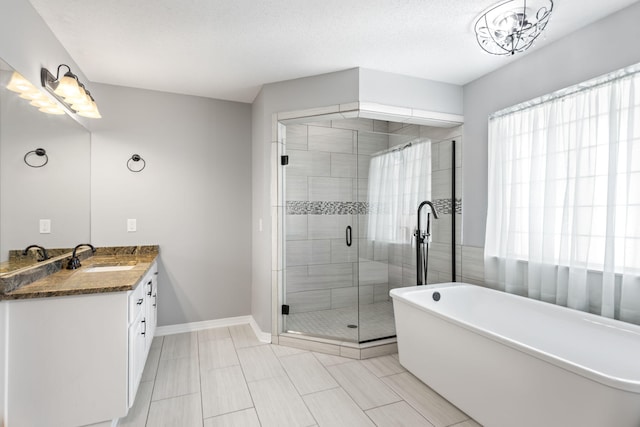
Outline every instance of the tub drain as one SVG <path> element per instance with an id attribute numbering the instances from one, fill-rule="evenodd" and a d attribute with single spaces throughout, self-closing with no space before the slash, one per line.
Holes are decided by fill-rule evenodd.
<path id="1" fill-rule="evenodd" d="M 357 325 L 352 324 L 348 324 L 347 327 L 350 328 L 357 328 Z"/>

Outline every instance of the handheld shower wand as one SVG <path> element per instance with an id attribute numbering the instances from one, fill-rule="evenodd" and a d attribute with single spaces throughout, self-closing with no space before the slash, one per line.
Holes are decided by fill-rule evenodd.
<path id="1" fill-rule="evenodd" d="M 430 206 L 434 219 L 438 219 L 439 217 L 434 205 L 431 201 L 424 201 L 420 203 L 417 212 L 417 228 L 414 234 L 416 238 L 416 259 L 417 285 L 426 285 L 427 265 L 427 259 L 423 261 L 422 246 L 430 235 L 430 218 L 427 219 L 427 229 L 423 232 L 421 228 L 421 210 L 426 205 Z"/>

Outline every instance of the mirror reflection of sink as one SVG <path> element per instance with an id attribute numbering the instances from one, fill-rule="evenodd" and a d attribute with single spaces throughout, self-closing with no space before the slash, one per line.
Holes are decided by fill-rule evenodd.
<path id="1" fill-rule="evenodd" d="M 84 269 L 83 272 L 88 273 L 109 272 L 113 272 L 131 270 L 136 265 L 108 265 L 93 265 Z"/>

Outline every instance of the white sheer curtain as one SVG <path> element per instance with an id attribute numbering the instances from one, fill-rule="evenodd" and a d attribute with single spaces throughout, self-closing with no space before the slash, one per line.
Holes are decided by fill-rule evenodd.
<path id="1" fill-rule="evenodd" d="M 640 324 L 640 74 L 635 73 L 577 90 L 572 94 L 553 98 L 535 105 L 491 119 L 489 125 L 489 191 L 485 254 L 485 275 L 489 284 L 507 291 L 585 311 Z"/>
<path id="2" fill-rule="evenodd" d="M 431 144 L 429 139 L 421 138 L 412 141 L 410 145 L 403 148 L 398 148 L 373 156 L 370 162 L 369 171 L 369 209 L 368 236 L 370 240 L 391 243 L 410 243 L 413 230 L 416 223 L 416 211 L 419 204 L 422 200 L 430 199 L 431 193 Z"/>

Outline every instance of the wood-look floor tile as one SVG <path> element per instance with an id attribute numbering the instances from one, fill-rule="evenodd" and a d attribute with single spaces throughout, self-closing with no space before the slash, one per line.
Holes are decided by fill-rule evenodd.
<path id="1" fill-rule="evenodd" d="M 482 425 L 478 423 L 474 420 L 472 419 L 470 419 L 451 426 L 449 427 L 482 427 Z"/>
<path id="2" fill-rule="evenodd" d="M 202 427 L 203 423 L 200 394 L 196 393 L 187 395 L 151 402 L 147 423 L 147 427 Z"/>
<path id="3" fill-rule="evenodd" d="M 217 340 L 201 341 L 199 344 L 199 352 L 200 368 L 202 372 L 208 371 L 209 370 L 232 366 L 236 366 L 240 364 L 233 342 L 231 338 L 223 338 Z"/>
<path id="4" fill-rule="evenodd" d="M 258 417 L 254 408 L 222 415 L 211 418 L 204 419 L 204 427 L 261 427 Z"/>
<path id="5" fill-rule="evenodd" d="M 161 347 L 151 347 L 149 351 L 143 372 L 141 381 L 154 381 L 156 376 L 161 353 Z"/>
<path id="6" fill-rule="evenodd" d="M 363 410 L 369 409 L 395 402 L 400 401 L 400 397 L 388 387 L 377 377 L 362 365 L 360 361 L 351 362 L 327 367 L 330 373 Z"/>
<path id="7" fill-rule="evenodd" d="M 316 422 L 293 385 L 285 375 L 273 378 L 251 382 L 248 384 L 258 416 L 260 420 L 262 427 L 313 426 Z"/>
<path id="8" fill-rule="evenodd" d="M 151 348 L 162 348 L 163 343 L 164 339 L 164 336 L 155 336 L 152 341 Z"/>
<path id="9" fill-rule="evenodd" d="M 401 396 L 405 401 L 431 422 L 434 426 L 439 427 L 449 426 L 469 419 L 469 417 L 410 373 L 407 372 L 385 377 L 381 379 Z"/>
<path id="10" fill-rule="evenodd" d="M 165 336 L 162 347 L 161 360 L 175 359 L 180 358 L 194 357 L 197 356 L 198 347 L 197 346 L 197 336 L 196 332 L 187 332 L 189 333 L 184 333 Z"/>
<path id="11" fill-rule="evenodd" d="M 338 387 L 337 383 L 322 364 L 310 353 L 307 352 L 305 353 L 279 358 L 281 363 L 297 390 L 302 395 Z"/>
<path id="12" fill-rule="evenodd" d="M 203 330 L 197 332 L 199 342 L 221 339 L 226 338 L 231 338 L 230 332 L 228 327 L 222 327 L 220 328 L 214 328 Z"/>
<path id="13" fill-rule="evenodd" d="M 229 330 L 235 346 L 237 348 L 242 348 L 256 346 L 265 344 L 259 341 L 250 325 L 245 323 L 244 325 L 237 325 L 229 327 Z"/>
<path id="14" fill-rule="evenodd" d="M 153 390 L 153 382 L 141 382 L 138 388 L 137 394 L 135 398 L 134 405 L 130 408 L 126 417 L 119 420 L 118 427 L 145 427 Z"/>
<path id="15" fill-rule="evenodd" d="M 335 355 L 328 354 L 316 352 L 313 352 L 314 356 L 325 366 L 331 366 L 344 363 L 353 362 L 353 359 L 343 357 Z"/>
<path id="16" fill-rule="evenodd" d="M 376 427 L 371 421 L 342 388 L 336 388 L 332 389 L 310 394 L 302 397 L 314 417 L 317 421 L 319 426 L 323 426 L 332 427 L 336 426 L 355 427 L 359 426 L 368 427 Z"/>
<path id="17" fill-rule="evenodd" d="M 238 357 L 245 375 L 246 381 L 250 382 L 280 376 L 286 375 L 278 360 L 269 345 L 262 345 L 260 346 L 241 348 L 237 349 Z"/>
<path id="18" fill-rule="evenodd" d="M 308 350 L 303 349 L 272 344 L 271 347 L 275 355 L 279 358 L 304 353 L 308 353 Z"/>
<path id="19" fill-rule="evenodd" d="M 199 372 L 197 358 L 180 358 L 178 359 L 160 360 L 153 392 L 153 401 L 157 400 L 194 393 L 200 392 Z"/>
<path id="20" fill-rule="evenodd" d="M 410 427 L 419 426 L 430 427 L 433 425 L 408 404 L 404 401 L 403 401 L 383 406 L 366 411 L 366 414 L 372 419 L 376 426 L 381 427 Z"/>
<path id="21" fill-rule="evenodd" d="M 223 414 L 237 411 L 253 407 L 253 403 L 240 365 L 231 367 L 207 371 L 201 374 L 201 386 L 203 413 L 203 417 L 207 418 Z"/>
<path id="22" fill-rule="evenodd" d="M 362 364 L 377 376 L 382 377 L 391 375 L 401 373 L 406 371 L 400 364 L 397 358 L 396 358 L 391 355 L 387 355 L 374 358 L 362 360 Z"/>

